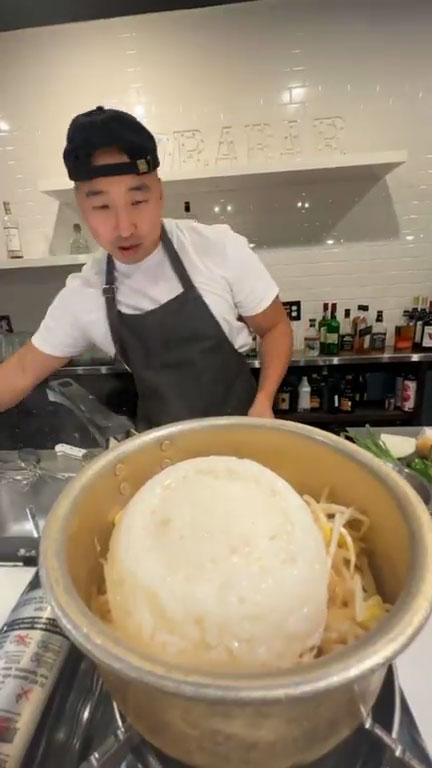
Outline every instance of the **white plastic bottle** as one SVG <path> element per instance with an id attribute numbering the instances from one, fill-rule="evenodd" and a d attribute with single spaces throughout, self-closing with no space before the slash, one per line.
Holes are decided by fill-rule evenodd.
<path id="1" fill-rule="evenodd" d="M 298 404 L 297 408 L 298 412 L 310 411 L 311 405 L 311 388 L 308 381 L 307 377 L 303 376 L 298 389 Z"/>

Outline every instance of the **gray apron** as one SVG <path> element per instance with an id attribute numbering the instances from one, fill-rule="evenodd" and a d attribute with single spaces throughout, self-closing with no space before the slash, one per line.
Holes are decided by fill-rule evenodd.
<path id="1" fill-rule="evenodd" d="M 224 415 L 246 415 L 256 395 L 255 380 L 243 355 L 236 350 L 193 283 L 175 247 L 162 224 L 161 241 L 172 267 L 182 286 L 182 292 L 157 308 L 138 314 L 127 314 L 120 311 L 116 306 L 115 264 L 111 255 L 107 254 L 105 286 L 103 290 L 108 321 L 117 356 L 133 374 L 138 396 L 137 427 L 142 429 L 191 418 Z"/>

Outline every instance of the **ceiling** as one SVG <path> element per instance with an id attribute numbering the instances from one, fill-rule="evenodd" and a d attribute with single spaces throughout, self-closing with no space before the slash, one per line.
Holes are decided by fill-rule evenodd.
<path id="1" fill-rule="evenodd" d="M 0 0 L 0 32 L 24 28 L 116 17 L 145 13 L 230 4 L 234 2 L 251 2 L 255 0 Z"/>

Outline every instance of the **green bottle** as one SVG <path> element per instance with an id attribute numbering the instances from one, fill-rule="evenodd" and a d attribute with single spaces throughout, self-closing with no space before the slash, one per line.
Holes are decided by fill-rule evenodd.
<path id="1" fill-rule="evenodd" d="M 329 305 L 327 301 L 323 305 L 323 315 L 320 321 L 318 326 L 320 338 L 320 354 L 325 354 L 326 352 L 327 327 L 327 324 L 329 319 L 328 315 Z"/>
<path id="2" fill-rule="evenodd" d="M 325 351 L 326 355 L 337 355 L 339 351 L 340 323 L 337 317 L 337 303 L 331 303 L 331 314 L 327 324 L 326 340 Z"/>

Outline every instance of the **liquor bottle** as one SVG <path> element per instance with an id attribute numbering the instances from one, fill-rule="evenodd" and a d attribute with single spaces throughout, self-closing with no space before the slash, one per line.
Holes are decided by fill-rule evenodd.
<path id="1" fill-rule="evenodd" d="M 311 378 L 310 410 L 320 410 L 322 406 L 323 394 L 323 390 L 321 377 L 317 374 L 313 374 Z"/>
<path id="2" fill-rule="evenodd" d="M 317 357 L 320 352 L 320 335 L 319 331 L 316 326 L 316 319 L 313 318 L 309 320 L 309 327 L 305 333 L 304 342 L 305 357 Z"/>
<path id="3" fill-rule="evenodd" d="M 340 324 L 337 318 L 337 303 L 331 303 L 331 313 L 330 318 L 327 322 L 327 327 L 325 351 L 327 355 L 337 355 L 339 351 L 339 346 Z"/>
<path id="4" fill-rule="evenodd" d="M 257 334 L 252 333 L 251 336 L 251 342 L 250 346 L 246 352 L 245 353 L 246 358 L 253 360 L 256 360 L 258 357 L 258 338 Z"/>
<path id="5" fill-rule="evenodd" d="M 348 413 L 353 413 L 355 409 L 355 395 L 353 377 L 352 375 L 346 375 L 342 387 L 339 406 L 341 412 Z"/>
<path id="6" fill-rule="evenodd" d="M 298 412 L 310 411 L 311 407 L 311 388 L 308 381 L 307 377 L 303 376 L 298 389 L 298 403 L 297 408 Z"/>
<path id="7" fill-rule="evenodd" d="M 420 351 L 421 347 L 423 328 L 424 322 L 428 314 L 427 305 L 427 297 L 420 297 L 420 308 L 416 319 L 414 335 L 414 339 L 413 348 Z"/>
<path id="8" fill-rule="evenodd" d="M 277 394 L 276 401 L 276 410 L 283 412 L 287 412 L 290 410 L 291 402 L 291 389 L 288 384 L 286 380 L 284 380 Z"/>
<path id="9" fill-rule="evenodd" d="M 318 326 L 320 337 L 320 354 L 324 355 L 326 352 L 326 343 L 327 331 L 328 315 L 329 305 L 327 301 L 323 305 L 323 315 L 320 321 Z"/>
<path id="10" fill-rule="evenodd" d="M 422 331 L 421 346 L 422 349 L 430 349 L 432 346 L 432 300 L 429 303 L 429 310 L 427 315 L 424 320 L 423 325 Z"/>
<path id="11" fill-rule="evenodd" d="M 18 223 L 15 217 L 12 215 L 10 203 L 6 201 L 3 202 L 4 214 L 2 222 L 5 235 L 7 257 L 10 259 L 14 259 L 23 258 L 23 254 Z"/>
<path id="12" fill-rule="evenodd" d="M 401 324 L 395 327 L 395 334 L 394 347 L 395 351 L 411 351 L 413 347 L 415 329 L 415 325 L 410 320 L 411 311 L 407 309 L 403 311 Z"/>
<path id="13" fill-rule="evenodd" d="M 367 381 L 366 376 L 362 373 L 360 373 L 357 380 L 355 391 L 355 400 L 357 404 L 364 404 L 367 399 Z"/>
<path id="14" fill-rule="evenodd" d="M 415 325 L 419 313 L 420 307 L 420 296 L 415 296 L 413 300 L 412 306 L 409 315 L 409 323 Z"/>
<path id="15" fill-rule="evenodd" d="M 341 326 L 340 341 L 340 350 L 341 354 L 348 353 L 352 352 L 354 347 L 354 336 L 351 318 L 350 319 L 351 311 L 348 307 L 344 311 L 344 318 Z"/>
<path id="16" fill-rule="evenodd" d="M 75 255 L 88 254 L 90 249 L 89 250 L 89 245 L 87 240 L 82 233 L 82 229 L 80 223 L 73 223 L 73 230 L 74 234 L 70 242 L 70 254 Z"/>
<path id="17" fill-rule="evenodd" d="M 339 380 L 330 376 L 327 380 L 325 386 L 323 398 L 323 407 L 326 412 L 334 414 L 339 412 L 340 396 L 341 386 Z"/>
<path id="18" fill-rule="evenodd" d="M 370 342 L 372 330 L 368 315 L 369 309 L 369 305 L 358 305 L 358 315 L 353 319 L 354 341 L 354 352 L 358 354 L 367 354 L 370 350 Z"/>
<path id="19" fill-rule="evenodd" d="M 406 375 L 402 372 L 396 376 L 395 383 L 395 404 L 396 408 L 402 408 L 402 399 L 403 383 Z"/>
<path id="20" fill-rule="evenodd" d="M 378 352 L 384 352 L 386 347 L 387 329 L 384 323 L 382 310 L 377 310 L 376 320 L 372 330 L 371 341 L 371 351 Z"/>

